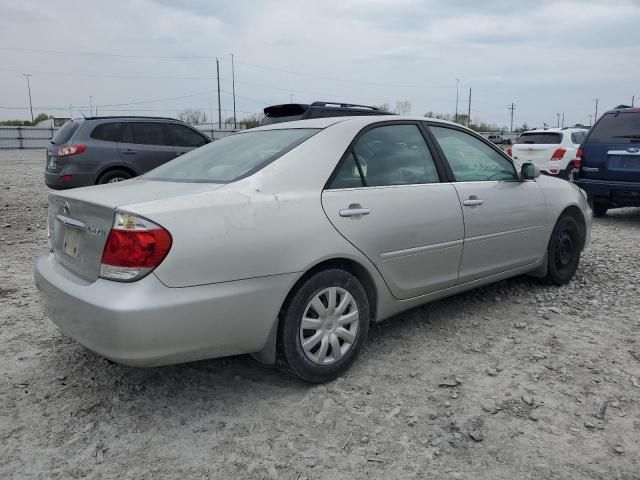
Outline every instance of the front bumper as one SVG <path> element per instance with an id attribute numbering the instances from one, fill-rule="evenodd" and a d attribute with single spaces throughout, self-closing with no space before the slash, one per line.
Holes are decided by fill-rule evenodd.
<path id="1" fill-rule="evenodd" d="M 181 288 L 166 288 L 153 273 L 135 283 L 122 283 L 99 279 L 91 284 L 79 279 L 57 262 L 52 254 L 38 258 L 35 268 L 36 285 L 40 291 L 45 313 L 62 331 L 93 351 L 116 362 L 133 366 L 155 366 L 260 351 L 265 344 L 288 290 L 295 280 L 296 274 L 287 274 L 200 286 Z"/>

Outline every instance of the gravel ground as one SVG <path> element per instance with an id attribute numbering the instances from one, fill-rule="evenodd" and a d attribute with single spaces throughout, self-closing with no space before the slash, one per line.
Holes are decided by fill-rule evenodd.
<path id="1" fill-rule="evenodd" d="M 32 278 L 33 258 L 45 251 L 46 189 L 42 183 L 43 151 L 0 151 L 0 478 L 136 478 L 351 479 L 355 478 L 640 479 L 640 209 L 617 210 L 594 224 L 593 240 L 572 283 L 562 288 L 545 286 L 527 278 L 516 278 L 425 306 L 373 327 L 363 354 L 345 377 L 324 386 L 304 385 L 243 356 L 160 368 L 136 369 L 109 363 L 63 335 L 43 316 Z"/>

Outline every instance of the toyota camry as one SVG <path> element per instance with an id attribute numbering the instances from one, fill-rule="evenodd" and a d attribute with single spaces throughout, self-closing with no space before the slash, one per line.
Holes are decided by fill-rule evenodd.
<path id="1" fill-rule="evenodd" d="M 592 215 L 584 192 L 569 182 L 542 175 L 532 163 L 517 164 L 497 147 L 466 128 L 445 121 L 407 117 L 371 116 L 316 119 L 274 124 L 245 131 L 201 147 L 132 180 L 50 194 L 48 215 L 49 253 L 36 261 L 35 277 L 47 315 L 62 331 L 97 353 L 122 364 L 152 366 L 247 353 L 266 363 L 276 364 L 309 383 L 335 379 L 352 364 L 365 343 L 369 326 L 418 305 L 516 275 L 530 274 L 557 286 L 570 281 L 578 267 L 581 253 L 589 241 Z"/>

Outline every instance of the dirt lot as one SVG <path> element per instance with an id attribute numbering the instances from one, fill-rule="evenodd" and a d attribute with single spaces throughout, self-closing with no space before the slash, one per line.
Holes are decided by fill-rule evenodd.
<path id="1" fill-rule="evenodd" d="M 161 368 L 135 369 L 109 363 L 63 335 L 42 313 L 32 279 L 33 258 L 45 251 L 46 189 L 42 183 L 43 151 L 0 151 L 0 478 L 137 478 L 350 479 L 354 478 L 521 479 L 640 479 L 640 209 L 617 210 L 595 224 L 593 242 L 585 253 L 576 279 L 564 288 L 547 287 L 527 278 L 518 278 L 451 298 L 410 312 L 372 328 L 365 351 L 346 377 L 324 386 L 309 386 L 285 377 L 245 356 Z"/>

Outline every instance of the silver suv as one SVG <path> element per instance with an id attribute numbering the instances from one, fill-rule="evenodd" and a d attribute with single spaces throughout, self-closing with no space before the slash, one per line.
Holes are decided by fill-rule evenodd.
<path id="1" fill-rule="evenodd" d="M 93 117 L 68 121 L 52 138 L 46 154 L 45 182 L 48 187 L 55 189 L 64 189 L 122 181 L 137 176 L 211 141 L 207 136 L 183 122 L 170 118 L 148 117 Z"/>

